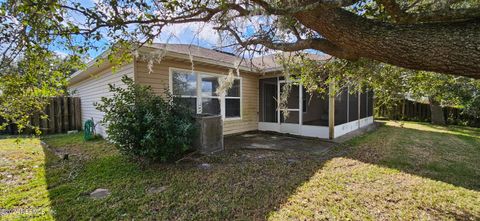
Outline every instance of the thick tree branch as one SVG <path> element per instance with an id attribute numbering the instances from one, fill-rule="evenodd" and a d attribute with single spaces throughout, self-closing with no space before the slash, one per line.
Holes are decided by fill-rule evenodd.
<path id="1" fill-rule="evenodd" d="M 314 10 L 301 12 L 294 15 L 303 25 L 319 33 L 333 44 L 345 51 L 363 57 L 411 69 L 432 71 L 476 78 L 480 79 L 480 70 L 479 66 L 480 56 L 480 39 L 478 35 L 480 31 L 480 20 L 474 20 L 458 22 L 405 25 L 384 23 L 367 19 L 342 9 L 332 9 L 319 7 Z"/>
<path id="2" fill-rule="evenodd" d="M 480 19 L 480 8 L 476 7 L 475 8 L 461 9 L 448 9 L 428 12 L 418 13 L 407 13 L 405 17 L 400 19 L 400 23 L 409 24 L 423 22 L 446 22 L 461 21 L 475 19 Z"/>
<path id="3" fill-rule="evenodd" d="M 266 11 L 271 14 L 278 15 L 282 15 L 293 14 L 300 11 L 305 10 L 311 9 L 317 7 L 321 5 L 324 7 L 335 8 L 344 7 L 352 5 L 360 0 L 313 0 L 293 1 L 289 1 L 281 2 L 285 4 L 273 5 L 272 2 L 267 1 L 263 0 L 250 0 L 253 2 L 262 7 Z"/>
<path id="4" fill-rule="evenodd" d="M 343 50 L 332 43 L 329 40 L 321 38 L 299 39 L 294 42 L 288 42 L 274 41 L 267 37 L 259 37 L 243 40 L 241 36 L 236 31 L 229 27 L 218 27 L 217 30 L 221 30 L 228 31 L 236 40 L 238 44 L 245 48 L 252 45 L 257 45 L 259 44 L 273 50 L 290 51 L 298 51 L 308 49 L 313 49 L 321 51 L 337 57 L 340 57 L 352 60 L 359 59 L 356 55 L 352 53 L 347 53 Z"/>
<path id="5" fill-rule="evenodd" d="M 476 7 L 470 8 L 453 9 L 450 7 L 455 1 L 450 2 L 445 5 L 444 8 L 432 11 L 424 11 L 416 13 L 407 12 L 412 6 L 404 8 L 401 7 L 396 0 L 377 0 L 377 3 L 381 4 L 392 18 L 398 23 L 407 24 L 424 23 L 441 22 L 448 22 L 468 20 L 473 19 L 480 18 L 480 8 Z M 412 5 L 417 4 L 415 1 Z"/>

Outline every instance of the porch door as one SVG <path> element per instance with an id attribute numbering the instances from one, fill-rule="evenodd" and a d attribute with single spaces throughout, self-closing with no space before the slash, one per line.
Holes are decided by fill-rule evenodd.
<path id="1" fill-rule="evenodd" d="M 286 107 L 280 108 L 279 107 L 278 116 L 280 126 L 279 130 L 283 133 L 299 134 L 300 129 L 301 115 L 300 110 L 302 109 L 300 105 L 301 105 L 302 97 L 301 99 L 302 93 L 301 88 L 297 85 L 290 85 L 290 91 L 284 91 L 284 85 L 286 84 L 284 80 L 280 80 L 278 83 L 278 97 L 281 97 L 284 93 L 288 93 L 288 98 L 286 103 Z M 285 112 L 289 113 L 285 116 Z"/>

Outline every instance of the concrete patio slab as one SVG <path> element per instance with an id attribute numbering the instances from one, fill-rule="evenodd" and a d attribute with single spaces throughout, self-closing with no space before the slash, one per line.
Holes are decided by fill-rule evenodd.
<path id="1" fill-rule="evenodd" d="M 255 149 L 266 150 L 283 151 L 287 150 L 292 151 L 305 151 L 320 154 L 328 152 L 331 148 L 337 145 L 337 143 L 331 141 L 314 138 L 310 138 L 300 137 L 290 135 L 271 132 L 257 132 L 252 132 L 241 134 L 225 136 L 224 140 L 226 149 L 233 149 L 237 148 L 246 149 Z"/>

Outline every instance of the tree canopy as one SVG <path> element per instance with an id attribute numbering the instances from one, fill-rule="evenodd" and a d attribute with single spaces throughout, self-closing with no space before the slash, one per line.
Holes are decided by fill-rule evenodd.
<path id="1" fill-rule="evenodd" d="M 182 23 L 196 23 L 209 22 L 225 39 L 225 43 L 240 46 L 241 50 L 246 50 L 263 52 L 268 49 L 287 51 L 295 51 L 310 49 L 321 51 L 339 58 L 354 60 L 365 58 L 407 68 L 480 78 L 480 37 L 480 2 L 476 0 L 299 0 L 292 1 L 266 0 L 239 0 L 233 1 L 215 0 L 174 1 L 168 0 L 142 1 L 132 0 L 101 0 L 87 5 L 71 0 L 61 0 L 45 1 L 40 0 L 26 1 L 7 0 L 1 4 L 0 42 L 2 53 L 1 64 L 9 63 L 19 54 L 29 50 L 52 50 L 60 47 L 78 55 L 84 55 L 86 51 L 121 42 L 125 45 L 140 44 L 152 42 L 168 25 Z"/>
<path id="2" fill-rule="evenodd" d="M 218 47 L 234 47 L 238 54 L 253 53 L 264 53 L 270 50 L 291 51 L 316 50 L 345 60 L 354 66 L 349 73 L 358 77 L 364 74 L 358 70 L 381 67 L 387 70 L 397 66 L 414 70 L 428 71 L 480 79 L 480 1 L 476 0 L 284 0 L 184 0 L 180 1 L 164 0 L 101 0 L 89 2 L 73 0 L 31 0 L 27 1 L 5 0 L 0 3 L 0 78 L 2 82 L 2 109 L 0 116 L 10 112 L 11 121 L 24 122 L 28 120 L 18 120 L 27 112 L 18 112 L 15 117 L 7 107 L 19 104 L 15 110 L 29 110 L 36 105 L 34 101 L 47 95 L 56 95 L 65 85 L 65 79 L 59 75 L 63 68 L 77 66 L 82 59 L 87 59 L 89 51 L 109 51 L 108 59 L 127 60 L 141 45 L 153 42 L 170 25 L 185 23 L 199 24 L 208 22 L 223 40 Z M 60 67 L 51 57 L 59 51 L 70 56 Z M 394 71 L 384 73 L 384 85 L 394 87 L 393 83 L 388 83 L 385 79 L 397 79 L 403 76 Z M 28 97 L 31 102 L 23 107 L 21 99 Z M 315 79 L 316 72 L 310 72 L 310 79 Z M 367 66 L 373 61 L 382 65 Z M 333 63 L 330 71 L 335 69 Z M 112 56 L 120 54 L 125 56 Z"/>
<path id="3" fill-rule="evenodd" d="M 22 132 L 26 128 L 32 129 L 35 133 L 40 134 L 39 126 L 35 126 L 30 123 L 31 114 L 39 113 L 41 117 L 45 117 L 43 112 L 51 97 L 66 95 L 67 77 L 77 69 L 81 63 L 73 57 L 67 58 L 60 58 L 56 55 L 52 53 L 44 53 L 35 57 L 38 61 L 27 60 L 24 58 L 30 56 L 21 57 L 7 67 L 3 68 L 0 78 L 0 117 L 7 121 L 0 124 L 0 130 L 3 130 L 8 124 L 13 123 L 17 126 L 18 132 Z"/>

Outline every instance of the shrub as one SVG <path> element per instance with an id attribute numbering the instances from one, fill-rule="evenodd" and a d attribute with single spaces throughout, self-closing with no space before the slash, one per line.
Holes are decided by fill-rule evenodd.
<path id="1" fill-rule="evenodd" d="M 165 98 L 155 95 L 150 87 L 141 85 L 134 83 L 132 79 L 125 76 L 121 80 L 127 87 L 117 87 L 114 85 L 109 85 L 109 89 L 114 95 L 110 98 L 102 97 L 101 102 L 95 105 L 97 109 L 105 113 L 104 117 L 101 123 L 106 126 L 109 140 L 123 153 L 133 157 L 147 160 L 165 162 L 172 161 L 181 157 L 190 149 L 195 133 L 196 127 L 195 121 L 191 112 L 181 104 L 173 100 L 171 95 L 167 93 Z"/>

